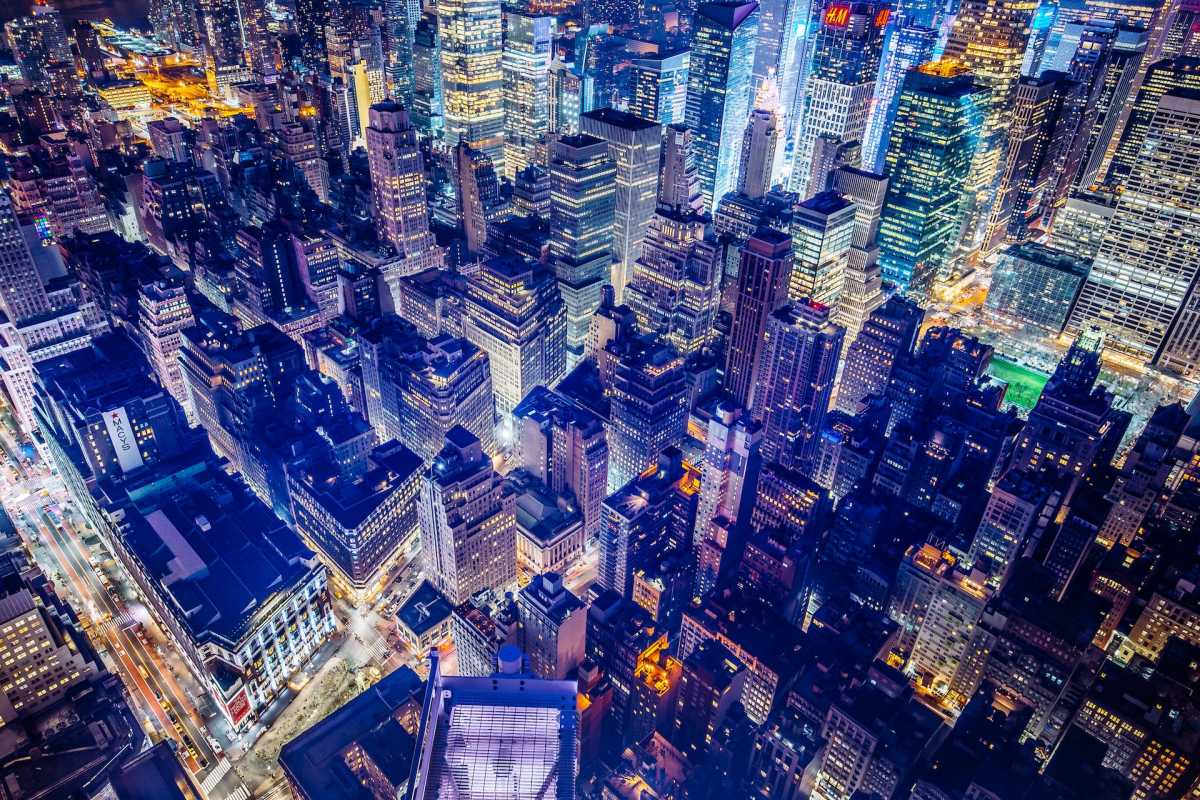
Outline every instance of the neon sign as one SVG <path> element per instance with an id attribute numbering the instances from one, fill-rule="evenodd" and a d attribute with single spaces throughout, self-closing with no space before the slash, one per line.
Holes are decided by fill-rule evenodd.
<path id="1" fill-rule="evenodd" d="M 850 5 L 832 5 L 825 10 L 824 21 L 825 26 L 842 28 L 847 26 L 850 14 Z"/>
<path id="2" fill-rule="evenodd" d="M 884 28 L 889 20 L 891 12 L 889 8 L 883 8 L 878 11 L 875 17 L 874 22 L 875 27 L 880 28 Z"/>

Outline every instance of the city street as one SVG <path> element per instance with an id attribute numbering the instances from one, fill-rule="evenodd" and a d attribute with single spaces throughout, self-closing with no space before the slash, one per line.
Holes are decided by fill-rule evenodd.
<path id="1" fill-rule="evenodd" d="M 82 521 L 70 511 L 70 502 L 61 481 L 41 463 L 21 463 L 19 442 L 21 438 L 6 408 L 0 418 L 0 438 L 9 468 L 3 474 L 3 504 L 20 531 L 33 556 L 88 627 L 88 634 L 109 670 L 123 679 L 131 706 L 154 741 L 168 738 L 175 742 L 183 760 L 212 799 L 246 796 L 228 760 L 219 755 L 201 709 L 211 718 L 217 715 L 200 687 L 141 603 L 132 582 L 99 546 L 91 547 L 83 540 L 88 533 Z M 112 565 L 107 573 L 100 565 Z"/>

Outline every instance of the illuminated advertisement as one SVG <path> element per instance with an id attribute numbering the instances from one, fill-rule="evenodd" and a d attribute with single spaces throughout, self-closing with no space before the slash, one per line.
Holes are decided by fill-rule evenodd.
<path id="1" fill-rule="evenodd" d="M 250 705 L 247 694 L 244 688 L 226 705 L 226 707 L 232 722 L 235 727 L 241 723 L 250 712 Z"/>
<path id="2" fill-rule="evenodd" d="M 107 432 L 122 471 L 127 472 L 141 467 L 144 463 L 125 408 L 121 406 L 105 412 L 104 421 Z"/>
<path id="3" fill-rule="evenodd" d="M 847 26 L 850 14 L 850 6 L 846 5 L 833 5 L 827 8 L 824 17 L 824 24 L 829 27 L 843 28 Z"/>

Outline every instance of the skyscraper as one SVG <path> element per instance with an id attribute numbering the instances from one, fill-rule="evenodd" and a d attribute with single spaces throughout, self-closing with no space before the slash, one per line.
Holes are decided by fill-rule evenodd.
<path id="1" fill-rule="evenodd" d="M 326 29 L 331 20 L 330 5 L 329 0 L 297 0 L 295 5 L 296 15 L 296 25 L 301 48 L 301 61 L 308 72 L 320 75 L 329 71 L 326 44 Z"/>
<path id="2" fill-rule="evenodd" d="M 924 294 L 947 262 L 959 238 L 966 209 L 973 200 L 968 181 L 983 119 L 988 91 L 975 85 L 972 74 L 954 61 L 939 61 L 926 64 L 906 75 L 887 153 L 884 170 L 889 182 L 879 233 L 880 261 L 884 278 L 910 293 Z"/>
<path id="3" fill-rule="evenodd" d="M 654 462 L 665 449 L 679 443 L 684 436 L 687 422 L 688 388 L 682 360 L 671 346 L 647 337 L 637 342 L 619 358 L 615 370 L 611 395 L 612 408 L 609 429 L 609 491 L 615 491 L 630 481 Z"/>
<path id="4" fill-rule="evenodd" d="M 518 594 L 516 602 L 520 628 L 518 640 L 528 659 L 530 671 L 538 677 L 553 680 L 563 680 L 576 669 L 585 657 L 587 607 L 563 585 L 562 577 L 554 572 L 535 576 Z"/>
<path id="5" fill-rule="evenodd" d="M 407 110 L 392 101 L 372 105 L 369 112 L 370 123 L 366 131 L 367 147 L 376 224 L 380 237 L 390 242 L 401 255 L 416 262 L 408 272 L 416 272 L 433 264 L 425 262 L 434 256 L 435 244 L 429 229 L 429 212 L 426 198 L 423 162 L 419 146 L 417 130 L 412 124 Z"/>
<path id="6" fill-rule="evenodd" d="M 600 417 L 577 403 L 543 386 L 534 388 L 514 410 L 521 466 L 538 477 L 555 493 L 574 495 L 583 516 L 586 535 L 591 540 L 599 531 L 602 503 L 607 494 L 607 481 L 609 457 L 606 428 Z"/>
<path id="7" fill-rule="evenodd" d="M 558 139 L 553 146 L 549 167 L 551 179 L 550 228 L 550 250 L 560 293 L 566 306 L 567 324 L 567 367 L 572 367 L 584 357 L 592 317 L 600 305 L 602 287 L 608 282 L 613 256 L 613 245 L 617 168 L 610 156 L 610 147 L 601 139 L 585 133 Z"/>
<path id="8" fill-rule="evenodd" d="M 17 323 L 50 311 L 49 301 L 7 191 L 0 190 L 0 307 L 11 322 Z"/>
<path id="9" fill-rule="evenodd" d="M 633 266 L 624 301 L 634 312 L 643 331 L 660 333 L 683 357 L 691 356 L 709 343 L 715 334 L 714 323 L 720 300 L 721 268 L 718 243 L 711 234 L 706 216 L 698 212 L 698 193 L 690 150 L 690 137 L 685 129 L 668 128 L 664 166 L 658 193 L 658 207 L 650 222 L 640 256 Z"/>
<path id="10" fill-rule="evenodd" d="M 914 24 L 905 24 L 894 29 L 889 36 L 873 104 L 863 141 L 862 160 L 864 168 L 873 171 L 881 170 L 898 108 L 901 87 L 908 72 L 931 60 L 938 37 L 937 29 Z"/>
<path id="11" fill-rule="evenodd" d="M 1055 204 L 1057 190 L 1080 119 L 1080 104 L 1084 87 L 1061 72 L 1047 71 L 1037 78 L 1022 78 L 1018 83 L 1008 124 L 1010 134 L 1009 147 L 985 244 L 988 249 L 996 247 L 1005 240 L 1018 241 L 1030 235 L 1031 230 L 1044 227 Z"/>
<path id="12" fill-rule="evenodd" d="M 214 94 L 221 94 L 231 98 L 233 84 L 250 80 L 248 43 L 254 40 L 253 31 L 250 27 L 253 17 L 242 0 L 198 0 L 197 7 L 204 53 L 204 64 L 210 90 Z"/>
<path id="13" fill-rule="evenodd" d="M 438 16 L 434 13 L 426 11 L 421 13 L 414 32 L 412 69 L 413 73 L 413 94 L 412 118 L 415 125 L 429 136 L 443 130 L 443 104 L 440 49 L 440 39 L 438 31 Z"/>
<path id="14" fill-rule="evenodd" d="M 1163 95 L 1146 132 L 1145 143 L 1122 194 L 1066 328 L 1075 333 L 1096 326 L 1107 333 L 1107 346 L 1142 363 L 1157 362 L 1188 375 L 1195 371 L 1200 335 L 1193 310 L 1196 278 L 1200 265 L 1194 255 L 1200 245 L 1198 178 L 1200 167 L 1200 100 L 1194 91 L 1180 90 Z"/>
<path id="15" fill-rule="evenodd" d="M 883 304 L 882 274 L 878 262 L 878 233 L 888 182 L 883 175 L 847 166 L 834 170 L 830 180 L 832 190 L 853 202 L 855 210 L 855 223 L 840 296 L 835 311 L 835 322 L 845 328 L 847 342 L 853 342 L 870 315 Z"/>
<path id="16" fill-rule="evenodd" d="M 426 463 L 431 462 L 443 446 L 447 432 L 459 424 L 479 439 L 485 453 L 494 452 L 494 396 L 487 354 L 467 340 L 443 334 L 424 342 L 418 350 L 405 356 L 387 372 L 395 371 L 396 386 L 382 393 L 385 400 L 395 397 L 397 430 L 388 432 L 391 437 L 404 442 Z"/>
<path id="17" fill-rule="evenodd" d="M 160 383 L 183 407 L 187 408 L 187 393 L 178 356 L 183 345 L 181 331 L 196 323 L 183 284 L 164 281 L 155 281 L 141 285 L 139 289 L 138 335 L 142 342 L 145 354 Z"/>
<path id="18" fill-rule="evenodd" d="M 549 130 L 549 71 L 555 27 L 555 19 L 507 9 L 502 63 L 504 86 L 504 175 L 511 181 L 515 175 L 533 161 L 533 149 L 543 142 Z"/>
<path id="19" fill-rule="evenodd" d="M 450 147 L 463 141 L 491 157 L 499 172 L 504 172 L 504 111 L 502 54 L 503 46 L 501 4 L 498 0 L 445 0 L 437 5 L 444 109 L 444 136 Z"/>
<path id="20" fill-rule="evenodd" d="M 900 296 L 892 296 L 885 304 L 872 313 L 859 334 L 848 348 L 846 362 L 838 388 L 837 409 L 851 416 L 858 413 L 860 403 L 872 395 L 882 395 L 888 384 L 892 370 L 897 361 L 912 351 L 923 317 L 923 312 L 917 304 Z"/>
<path id="21" fill-rule="evenodd" d="M 656 122 L 663 126 L 684 123 L 686 112 L 690 50 L 669 50 L 655 55 L 643 55 L 632 60 L 631 95 L 628 111 L 639 118 Z"/>
<path id="22" fill-rule="evenodd" d="M 1008 116 L 1021 68 L 1037 0 L 966 0 L 960 5 L 943 57 L 959 62 L 973 74 L 976 85 L 990 92 L 981 102 L 982 117 L 978 138 L 967 180 L 967 188 L 971 195 L 962 230 L 962 244 L 969 252 L 982 244 L 1003 167 L 1008 133 Z"/>
<path id="23" fill-rule="evenodd" d="M 641 255 L 648 222 L 654 213 L 659 171 L 662 128 L 655 122 L 609 108 L 603 108 L 582 114 L 580 121 L 581 132 L 604 140 L 608 145 L 609 155 L 616 168 L 616 186 L 615 209 L 612 227 L 613 259 L 609 282 L 614 288 L 618 302 L 622 301 L 633 265 Z"/>
<path id="24" fill-rule="evenodd" d="M 566 372 L 566 309 L 553 276 L 548 270 L 534 263 L 502 258 L 485 262 L 469 282 L 465 307 L 464 332 L 466 338 L 488 354 L 496 400 L 496 414 L 501 417 L 508 414 L 535 385 L 554 385 Z"/>
<path id="25" fill-rule="evenodd" d="M 737 187 L 737 191 L 749 197 L 760 198 L 770 189 L 779 135 L 778 124 L 775 112 L 771 109 L 757 108 L 750 115 L 743 140 Z"/>
<path id="26" fill-rule="evenodd" d="M 748 408 L 753 398 L 759 375 L 760 356 L 767 319 L 787 299 L 788 283 L 793 263 L 792 242 L 788 235 L 764 227 L 752 236 L 741 249 L 735 310 L 727 347 L 725 370 L 725 389 L 741 407 Z"/>
<path id="27" fill-rule="evenodd" d="M 752 74 L 758 27 L 756 2 L 732 3 L 706 3 L 697 8 L 689 68 L 686 124 L 692 129 L 701 191 L 705 210 L 712 212 L 722 197 L 736 187 L 741 147 L 754 90 Z"/>
<path id="28" fill-rule="evenodd" d="M 815 40 L 811 74 L 806 87 L 800 132 L 794 144 L 790 187 L 804 198 L 825 188 L 825 175 L 816 169 L 814 154 L 817 140 L 821 139 L 840 144 L 863 143 L 883 45 L 883 33 L 890 14 L 888 2 L 839 2 L 826 5 Z"/>
<path id="29" fill-rule="evenodd" d="M 426 576 L 454 605 L 465 602 L 474 594 L 485 589 L 500 589 L 516 580 L 516 543 L 514 498 L 493 468 L 478 439 L 458 425 L 447 433 L 444 447 L 432 463 L 421 487 L 419 514 Z"/>
<path id="30" fill-rule="evenodd" d="M 838 303 L 842 290 L 856 223 L 856 205 L 834 191 L 822 191 L 794 207 L 790 230 L 792 241 L 793 259 L 788 295 L 792 301 L 810 300 L 834 308 Z"/>
<path id="31" fill-rule="evenodd" d="M 816 454 L 816 444 L 828 412 L 843 342 L 844 330 L 831 322 L 830 308 L 810 300 L 788 303 L 777 310 L 767 319 L 761 361 L 761 374 L 756 387 L 754 409 L 764 422 L 762 449 L 764 459 L 791 468 L 802 468 L 810 464 Z"/>

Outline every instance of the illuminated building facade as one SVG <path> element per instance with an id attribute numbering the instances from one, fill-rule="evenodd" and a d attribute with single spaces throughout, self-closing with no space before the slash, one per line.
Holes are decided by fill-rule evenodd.
<path id="1" fill-rule="evenodd" d="M 753 68 L 758 29 L 757 2 L 743 3 L 707 3 L 698 7 L 690 57 L 685 122 L 694 134 L 694 149 L 704 210 L 711 213 L 724 195 L 736 189 L 742 140 L 753 97 Z"/>
<path id="2" fill-rule="evenodd" d="M 457 426 L 447 433 L 445 446 L 432 463 L 421 485 L 419 512 L 423 561 L 428 579 L 453 605 L 461 604 L 479 591 L 507 586 L 516 581 L 516 543 L 514 499 L 501 477 L 494 470 L 478 439 L 463 427 Z"/>
<path id="3" fill-rule="evenodd" d="M 549 168 L 551 181 L 550 224 L 550 249 L 559 289 L 566 307 L 567 321 L 567 367 L 571 367 L 584 357 L 591 320 L 601 301 L 602 287 L 608 282 L 613 260 L 616 204 L 619 175 L 617 166 L 610 156 L 610 146 L 603 140 L 587 133 L 564 137 L 554 143 Z"/>
<path id="4" fill-rule="evenodd" d="M 504 103 L 502 14 L 499 0 L 448 0 L 438 4 L 438 35 L 440 43 L 444 137 L 450 147 L 464 141 L 473 148 L 484 151 L 493 161 L 499 172 L 504 173 Z"/>
<path id="5" fill-rule="evenodd" d="M 632 86 L 629 112 L 635 116 L 666 126 L 674 124 L 683 124 L 685 120 L 689 76 L 690 50 L 677 50 L 642 56 L 632 60 Z"/>
<path id="6" fill-rule="evenodd" d="M 509 10 L 505 12 L 506 26 L 502 62 L 504 86 L 504 176 L 511 181 L 516 174 L 535 161 L 535 148 L 543 144 L 549 129 L 549 72 L 555 28 L 554 18 Z"/>
<path id="7" fill-rule="evenodd" d="M 858 2 L 854 3 L 831 3 L 824 8 L 814 44 L 812 70 L 807 83 L 799 135 L 794 145 L 790 187 L 804 199 L 825 188 L 825 176 L 815 162 L 815 149 L 818 138 L 839 144 L 863 143 L 883 47 L 884 33 L 891 11 L 887 2 Z"/>
<path id="8" fill-rule="evenodd" d="M 612 267 L 608 282 L 614 287 L 618 302 L 623 298 L 634 264 L 642 254 L 647 227 L 655 208 L 662 137 L 662 127 L 651 120 L 608 108 L 583 113 L 580 120 L 581 131 L 605 141 L 608 145 L 610 159 L 616 167 L 614 209 L 612 229 Z"/>
<path id="9" fill-rule="evenodd" d="M 986 108 L 988 90 L 977 86 L 971 73 L 953 61 L 931 62 L 906 75 L 885 160 L 885 175 L 890 179 L 879 231 L 880 263 L 884 279 L 915 295 L 923 295 L 948 262 L 958 241 L 967 207 L 973 200 L 968 182 Z"/>

